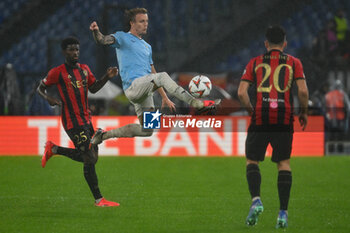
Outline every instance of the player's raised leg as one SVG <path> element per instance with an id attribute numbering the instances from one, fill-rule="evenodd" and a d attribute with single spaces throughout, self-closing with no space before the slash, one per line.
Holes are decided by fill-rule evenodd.
<path id="1" fill-rule="evenodd" d="M 131 124 L 124 125 L 124 126 L 107 131 L 103 131 L 102 129 L 98 129 L 94 135 L 91 140 L 91 145 L 95 145 L 99 144 L 103 141 L 112 138 L 119 138 L 121 137 L 126 138 L 138 136 L 139 137 L 150 137 L 153 133 L 153 129 L 145 129 L 142 127 L 143 121 L 143 111 L 154 111 L 154 103 L 152 95 L 149 95 L 140 102 L 132 102 L 135 109 L 136 114 L 138 117 L 140 124 L 135 123 Z M 133 89 L 130 95 L 130 90 L 126 92 L 129 97 L 134 95 L 135 90 Z"/>
<path id="2" fill-rule="evenodd" d="M 184 102 L 188 103 L 193 107 L 200 111 L 205 111 L 213 109 L 218 105 L 220 104 L 221 100 L 219 99 L 215 100 L 212 105 L 205 105 L 204 102 L 194 97 L 183 88 L 176 83 L 166 72 L 162 72 L 160 73 L 154 74 L 153 73 L 154 77 L 153 81 L 157 88 L 158 87 L 162 87 L 166 89 L 166 91 L 180 100 Z"/>
<path id="3" fill-rule="evenodd" d="M 98 128 L 92 138 L 90 142 L 91 142 L 89 148 L 91 149 L 92 146 L 95 145 L 102 143 L 102 139 L 103 135 L 105 132 L 103 129 L 99 128 Z"/>
<path id="4" fill-rule="evenodd" d="M 45 167 L 47 162 L 54 154 L 52 150 L 54 147 L 58 147 L 51 141 L 47 141 L 45 145 L 45 149 L 44 154 L 42 158 L 42 161 L 41 161 L 43 169 Z"/>
<path id="5" fill-rule="evenodd" d="M 45 167 L 48 160 L 54 155 L 60 155 L 65 156 L 75 161 L 79 162 L 83 162 L 83 159 L 81 153 L 76 149 L 69 148 L 63 147 L 56 145 L 51 141 L 47 141 L 45 145 L 45 149 L 44 154 L 42 158 L 42 165 L 43 169 Z"/>

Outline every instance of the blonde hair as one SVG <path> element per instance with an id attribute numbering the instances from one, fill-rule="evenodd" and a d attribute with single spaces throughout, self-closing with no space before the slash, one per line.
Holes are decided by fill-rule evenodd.
<path id="1" fill-rule="evenodd" d="M 126 10 L 125 13 L 127 20 L 127 22 L 135 21 L 135 16 L 138 14 L 146 14 L 148 13 L 147 9 L 143 8 L 132 8 L 134 9 Z"/>

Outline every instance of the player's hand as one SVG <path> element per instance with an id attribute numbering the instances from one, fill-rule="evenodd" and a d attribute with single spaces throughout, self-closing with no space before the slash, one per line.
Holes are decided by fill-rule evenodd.
<path id="1" fill-rule="evenodd" d="M 165 106 L 169 107 L 172 112 L 175 112 L 176 110 L 175 104 L 168 98 L 163 98 L 162 101 L 162 108 L 161 106 L 162 110 Z"/>
<path id="2" fill-rule="evenodd" d="M 53 98 L 49 98 L 47 99 L 48 103 L 52 106 L 56 106 L 55 105 L 61 106 L 62 104 L 60 100 Z"/>
<path id="3" fill-rule="evenodd" d="M 303 131 L 304 131 L 307 125 L 308 119 L 308 117 L 306 113 L 302 114 L 299 115 L 299 119 L 300 127 L 301 125 Z"/>
<path id="4" fill-rule="evenodd" d="M 107 70 L 107 75 L 109 79 L 110 77 L 110 79 L 117 75 L 118 75 L 118 68 L 116 67 L 109 67 Z"/>
<path id="5" fill-rule="evenodd" d="M 91 23 L 90 26 L 90 30 L 92 31 L 99 30 L 99 28 L 96 22 L 97 21 L 95 21 Z"/>

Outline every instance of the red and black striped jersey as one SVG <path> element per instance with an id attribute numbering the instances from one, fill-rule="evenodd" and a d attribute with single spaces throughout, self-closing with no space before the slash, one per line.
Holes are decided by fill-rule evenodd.
<path id="1" fill-rule="evenodd" d="M 267 53 L 251 59 L 246 68 L 241 79 L 243 81 L 247 81 L 253 84 L 252 87 L 251 100 L 254 110 L 251 120 L 251 125 L 292 125 L 293 121 L 293 104 L 292 87 L 296 79 L 305 79 L 302 65 L 299 59 L 296 58 L 279 50 L 272 50 Z"/>
<path id="2" fill-rule="evenodd" d="M 62 121 L 63 125 L 66 130 L 88 124 L 90 124 L 90 112 L 88 108 L 88 87 L 95 83 L 96 79 L 87 65 L 78 63 L 73 67 L 67 64 L 63 64 L 50 70 L 45 78 L 42 82 L 47 86 L 56 85 L 62 102 L 62 107 L 61 111 Z"/>

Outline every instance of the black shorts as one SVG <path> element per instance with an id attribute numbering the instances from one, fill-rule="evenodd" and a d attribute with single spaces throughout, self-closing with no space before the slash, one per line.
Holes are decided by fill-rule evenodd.
<path id="1" fill-rule="evenodd" d="M 267 147 L 269 143 L 270 143 L 273 150 L 271 159 L 273 162 L 277 162 L 285 160 L 290 158 L 292 147 L 293 135 L 294 131 L 292 126 L 271 126 L 271 125 L 267 127 L 251 125 L 248 129 L 248 132 L 246 142 L 246 158 L 250 160 L 257 161 L 264 161 L 265 156 Z"/>
<path id="2" fill-rule="evenodd" d="M 94 130 L 92 124 L 88 124 L 90 125 L 85 125 L 67 130 L 66 132 L 74 144 L 76 149 L 83 152 L 89 150 L 90 140 L 93 134 L 94 134 Z"/>

